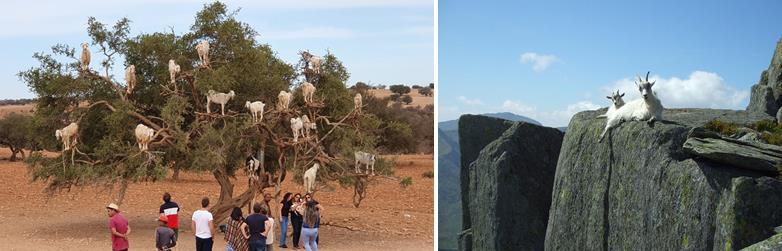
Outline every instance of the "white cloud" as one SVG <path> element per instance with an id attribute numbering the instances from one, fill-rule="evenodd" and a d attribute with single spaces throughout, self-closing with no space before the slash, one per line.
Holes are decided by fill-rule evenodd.
<path id="1" fill-rule="evenodd" d="M 457 99 L 462 103 L 469 105 L 483 105 L 483 102 L 479 99 L 469 99 L 464 96 L 459 96 Z"/>
<path id="2" fill-rule="evenodd" d="M 505 100 L 502 105 L 498 110 L 502 112 L 511 112 L 520 115 L 529 117 L 540 122 L 545 126 L 555 126 L 553 127 L 567 126 L 572 116 L 579 112 L 587 110 L 595 110 L 600 108 L 600 106 L 589 101 L 582 101 L 568 105 L 565 109 L 550 111 L 539 111 L 535 106 L 526 105 L 519 101 L 509 100 Z"/>
<path id="3" fill-rule="evenodd" d="M 536 109 L 535 107 L 526 105 L 518 101 L 506 100 L 502 103 L 502 108 L 506 111 L 508 111 L 519 114 L 528 114 L 533 113 L 537 110 Z"/>
<path id="4" fill-rule="evenodd" d="M 541 72 L 547 69 L 554 63 L 559 61 L 558 57 L 554 55 L 545 55 L 539 54 L 532 52 L 526 52 L 521 55 L 520 61 L 525 64 L 532 63 L 532 69 L 537 72 Z"/>
<path id="5" fill-rule="evenodd" d="M 742 109 L 745 101 L 749 96 L 749 91 L 742 90 L 738 90 L 728 85 L 722 77 L 715 73 L 700 71 L 694 71 L 685 79 L 681 79 L 677 77 L 663 78 L 657 75 L 650 76 L 650 81 L 656 81 L 653 90 L 657 93 L 665 108 L 711 108 Z M 636 78 L 631 77 L 618 80 L 612 85 L 601 88 L 605 93 L 609 93 L 615 90 L 619 90 L 626 93 L 625 100 L 632 100 L 641 96 L 634 82 Z"/>

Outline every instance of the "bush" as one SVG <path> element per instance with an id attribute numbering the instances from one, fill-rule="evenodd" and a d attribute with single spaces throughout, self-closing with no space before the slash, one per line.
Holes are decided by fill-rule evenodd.
<path id="1" fill-rule="evenodd" d="M 422 86 L 418 85 L 414 85 L 413 84 L 412 89 L 419 89 L 424 88 Z"/>
<path id="2" fill-rule="evenodd" d="M 357 92 L 363 93 L 364 92 L 369 89 L 370 89 L 370 86 L 363 82 L 358 81 L 355 85 L 350 88 L 353 89 Z"/>
<path id="3" fill-rule="evenodd" d="M 430 83 L 429 86 L 430 89 L 435 89 L 434 83 Z"/>
<path id="4" fill-rule="evenodd" d="M 707 123 L 704 127 L 705 128 L 721 134 L 729 136 L 729 135 L 733 135 L 738 132 L 737 131 L 739 126 L 737 124 L 729 123 L 724 122 L 719 120 L 712 120 Z"/>
<path id="5" fill-rule="evenodd" d="M 391 85 L 390 88 L 391 92 L 401 95 L 403 95 L 409 93 L 411 90 L 411 88 L 407 86 L 403 85 Z"/>
<path id="6" fill-rule="evenodd" d="M 408 105 L 413 102 L 413 101 L 412 97 L 408 95 L 405 95 L 401 97 L 401 101 Z"/>
<path id="7" fill-rule="evenodd" d="M 432 89 L 429 88 L 429 87 L 425 87 L 420 89 L 417 92 L 423 96 L 432 96 Z"/>
<path id="8" fill-rule="evenodd" d="M 432 171 L 428 171 L 423 173 L 422 172 L 422 177 L 426 178 L 430 178 L 430 179 L 434 177 L 434 172 Z"/>
<path id="9" fill-rule="evenodd" d="M 402 188 L 405 188 L 411 185 L 412 185 L 412 177 L 408 177 L 410 176 L 403 178 L 399 183 Z"/>

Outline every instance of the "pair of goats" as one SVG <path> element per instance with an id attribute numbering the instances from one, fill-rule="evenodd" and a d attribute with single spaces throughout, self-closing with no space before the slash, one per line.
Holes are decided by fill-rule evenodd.
<path id="1" fill-rule="evenodd" d="M 55 130 L 55 136 L 58 140 L 62 140 L 63 146 L 63 150 L 65 151 L 69 150 L 76 145 L 78 135 L 79 127 L 77 123 L 73 122 L 67 126 L 61 129 Z M 147 151 L 149 148 L 149 144 L 155 137 L 155 130 L 146 126 L 142 124 L 138 124 L 134 131 L 138 146 L 141 151 Z"/>
<path id="2" fill-rule="evenodd" d="M 300 117 L 295 117 L 290 119 L 291 127 L 293 134 L 293 142 L 296 143 L 298 142 L 298 138 L 301 136 L 308 138 L 310 134 L 310 130 L 316 130 L 317 126 L 315 122 L 310 120 L 307 115 L 304 115 Z"/>
<path id="3" fill-rule="evenodd" d="M 597 117 L 605 117 L 607 120 L 604 131 L 600 134 L 599 143 L 605 138 L 605 134 L 625 121 L 646 121 L 651 124 L 656 120 L 662 120 L 662 115 L 663 107 L 655 92 L 651 90 L 656 81 L 649 82 L 649 73 L 648 71 L 645 80 L 638 76 L 638 81 L 635 82 L 642 97 L 627 103 L 622 100 L 624 93 L 620 94 L 618 91 L 606 97 L 612 101 L 612 105 L 605 114 Z"/>

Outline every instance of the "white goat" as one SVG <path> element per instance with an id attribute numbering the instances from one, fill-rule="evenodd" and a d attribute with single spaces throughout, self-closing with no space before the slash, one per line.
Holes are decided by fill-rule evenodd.
<path id="1" fill-rule="evenodd" d="M 374 154 L 364 152 L 360 151 L 358 151 L 354 153 L 355 161 L 355 171 L 356 173 L 360 173 L 360 164 L 366 165 L 366 174 L 370 174 L 370 166 L 372 171 L 372 175 L 375 175 L 374 168 L 376 158 Z"/>
<path id="2" fill-rule="evenodd" d="M 148 149 L 148 144 L 154 139 L 155 131 L 155 130 L 146 126 L 142 124 L 138 124 L 136 128 L 135 129 L 135 135 L 138 145 L 139 149 L 142 151 L 147 151 Z"/>
<path id="3" fill-rule="evenodd" d="M 170 83 L 174 84 L 176 80 L 176 76 L 181 70 L 180 66 L 172 59 L 169 60 L 168 68 L 170 75 Z"/>
<path id="4" fill-rule="evenodd" d="M 354 109 L 358 111 L 360 111 L 362 106 L 363 106 L 362 101 L 362 95 L 359 93 L 357 93 L 354 98 Z"/>
<path id="5" fill-rule="evenodd" d="M 310 130 L 316 130 L 317 128 L 317 124 L 313 121 L 312 123 L 309 119 L 307 115 L 303 115 L 301 118 L 303 124 L 304 136 L 305 138 L 309 138 Z"/>
<path id="6" fill-rule="evenodd" d="M 200 59 L 203 67 L 209 67 L 210 63 L 209 56 L 210 45 L 208 41 L 205 40 L 196 45 L 196 49 Z"/>
<path id="7" fill-rule="evenodd" d="M 649 72 L 647 71 L 646 80 L 641 79 L 639 75 L 637 83 L 636 84 L 643 98 L 629 102 L 607 116 L 607 123 L 603 132 L 600 136 L 599 142 L 601 143 L 606 133 L 623 122 L 632 120 L 639 121 L 647 121 L 648 123 L 652 123 L 656 120 L 662 120 L 662 115 L 663 107 L 656 95 L 651 89 L 655 82 L 649 82 L 648 79 Z"/>
<path id="8" fill-rule="evenodd" d="M 303 178 L 304 187 L 305 187 L 307 193 L 311 193 L 315 188 L 315 181 L 317 174 L 317 172 L 320 167 L 319 163 L 314 163 L 312 167 L 305 171 Z"/>
<path id="9" fill-rule="evenodd" d="M 81 67 L 82 71 L 87 71 L 89 68 L 89 66 L 91 59 L 90 51 L 87 43 L 82 43 L 81 45 L 82 49 L 81 60 Z"/>
<path id="10" fill-rule="evenodd" d="M 126 68 L 125 73 L 125 78 L 127 85 L 126 90 L 126 94 L 130 95 L 133 91 L 135 87 L 137 79 L 136 78 L 135 65 L 130 65 Z"/>
<path id="11" fill-rule="evenodd" d="M 210 104 L 213 103 L 220 104 L 221 106 L 221 115 L 225 115 L 224 110 L 225 112 L 225 106 L 229 100 L 233 98 L 235 95 L 234 91 L 232 90 L 227 93 L 220 93 L 216 92 L 213 90 L 209 90 L 207 96 L 207 113 L 211 113 Z"/>
<path id="12" fill-rule="evenodd" d="M 609 107 L 606 113 L 598 116 L 598 118 L 603 118 L 607 117 L 625 104 L 624 100 L 622 98 L 624 97 L 625 93 L 619 94 L 619 93 L 618 89 L 616 92 L 612 93 L 611 97 L 610 95 L 605 97 L 612 101 L 612 105 L 610 106 Z"/>
<path id="13" fill-rule="evenodd" d="M 297 143 L 299 137 L 302 133 L 303 127 L 303 122 L 301 118 L 295 118 L 295 117 L 290 119 L 291 127 L 291 131 L 292 129 L 294 139 L 293 140 L 294 143 Z"/>
<path id="14" fill-rule="evenodd" d="M 314 85 L 308 82 L 304 82 L 301 87 L 302 93 L 303 98 L 306 103 L 311 103 L 313 100 L 314 93 L 316 89 Z"/>
<path id="15" fill-rule="evenodd" d="M 309 67 L 317 74 L 321 74 L 320 69 L 323 62 L 323 58 L 315 56 L 308 51 L 305 51 L 301 53 L 306 62 L 307 60 Z"/>
<path id="16" fill-rule="evenodd" d="M 245 105 L 245 107 L 249 109 L 251 113 L 253 118 L 253 122 L 257 122 L 262 120 L 263 118 L 264 109 L 265 105 L 262 101 L 257 101 L 253 102 L 247 101 Z"/>
<path id="17" fill-rule="evenodd" d="M 283 90 L 278 95 L 278 100 L 276 104 L 278 110 L 280 111 L 287 110 L 289 106 L 291 98 L 291 93 L 287 92 Z"/>
<path id="18" fill-rule="evenodd" d="M 64 151 L 69 149 L 76 144 L 78 131 L 78 124 L 72 122 L 67 126 L 61 129 L 55 131 L 55 135 L 58 140 L 61 139 L 64 147 Z"/>
<path id="19" fill-rule="evenodd" d="M 259 177 L 259 171 L 260 161 L 253 156 L 251 155 L 246 158 L 246 170 L 250 179 L 258 181 Z"/>

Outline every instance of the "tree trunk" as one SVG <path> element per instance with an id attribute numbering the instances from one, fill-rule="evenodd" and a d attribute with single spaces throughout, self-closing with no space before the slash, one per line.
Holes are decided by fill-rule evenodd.
<path id="1" fill-rule="evenodd" d="M 14 162 L 17 161 L 17 154 L 19 151 L 20 150 L 11 146 L 10 148 L 9 146 L 10 152 L 11 150 L 11 155 L 9 160 L 10 162 Z"/>
<path id="2" fill-rule="evenodd" d="M 117 205 L 121 205 L 124 199 L 127 189 L 129 185 L 128 179 L 122 179 L 122 182 L 121 180 L 119 191 L 116 198 L 116 201 L 115 201 Z"/>
<path id="3" fill-rule="evenodd" d="M 172 174 L 172 179 L 175 181 L 179 181 L 180 168 L 177 166 L 175 166 L 174 169 L 173 176 Z"/>
<path id="4" fill-rule="evenodd" d="M 212 173 L 220 186 L 220 196 L 217 202 L 209 211 L 213 214 L 213 218 L 216 225 L 220 224 L 230 213 L 233 208 L 237 207 L 241 208 L 245 205 L 249 203 L 253 195 L 253 191 L 259 188 L 257 184 L 251 184 L 247 190 L 235 197 L 232 196 L 234 186 L 231 182 L 228 175 L 221 168 Z"/>

